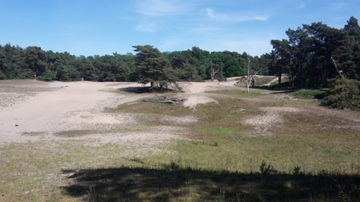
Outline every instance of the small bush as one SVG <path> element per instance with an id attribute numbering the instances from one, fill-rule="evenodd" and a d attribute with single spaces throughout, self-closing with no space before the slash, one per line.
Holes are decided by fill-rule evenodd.
<path id="1" fill-rule="evenodd" d="M 301 167 L 297 165 L 294 167 L 293 174 L 293 175 L 297 175 L 304 174 L 300 171 L 301 169 Z"/>
<path id="2" fill-rule="evenodd" d="M 360 81 L 356 80 L 352 80 L 343 78 L 342 79 L 338 79 L 332 80 L 329 81 L 330 85 L 330 87 L 326 94 L 326 95 L 322 103 L 323 105 L 328 106 L 332 108 L 345 109 L 343 108 L 356 109 L 360 110 Z"/>
<path id="3" fill-rule="evenodd" d="M 40 80 L 45 81 L 51 81 L 56 79 L 55 73 L 48 71 L 46 71 L 46 72 L 42 74 L 39 78 Z"/>
<path id="4" fill-rule="evenodd" d="M 278 171 L 274 169 L 274 167 L 270 164 L 268 164 L 264 161 L 263 160 L 259 168 L 261 174 L 264 175 L 276 174 Z"/>

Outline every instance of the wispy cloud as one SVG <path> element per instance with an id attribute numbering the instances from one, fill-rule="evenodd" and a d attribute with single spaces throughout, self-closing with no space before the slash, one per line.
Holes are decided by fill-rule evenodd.
<path id="1" fill-rule="evenodd" d="M 140 1 L 137 3 L 137 7 L 136 11 L 141 14 L 146 16 L 153 17 L 169 16 L 176 15 L 180 15 L 188 12 L 192 10 L 192 6 L 181 1 L 175 0 L 143 0 L 145 1 Z"/>
<path id="2" fill-rule="evenodd" d="M 135 30 L 142 32 L 156 32 L 157 28 L 156 24 L 150 23 L 146 24 L 146 23 L 142 24 L 138 24 L 135 28 Z"/>
<path id="3" fill-rule="evenodd" d="M 242 14 L 229 14 L 219 13 L 214 10 L 215 9 L 210 8 L 206 8 L 206 15 L 212 19 L 219 21 L 231 23 L 236 23 L 248 21 L 265 21 L 271 16 L 269 15 L 259 15 L 250 13 Z"/>

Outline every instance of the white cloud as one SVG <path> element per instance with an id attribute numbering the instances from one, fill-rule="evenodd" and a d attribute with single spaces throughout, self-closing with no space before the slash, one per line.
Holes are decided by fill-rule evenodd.
<path id="1" fill-rule="evenodd" d="M 250 13 L 242 14 L 232 14 L 216 13 L 214 9 L 210 8 L 206 8 L 206 12 L 208 17 L 210 17 L 210 18 L 218 21 L 232 23 L 236 23 L 248 21 L 265 21 L 271 16 L 267 15 L 259 15 Z"/>
<path id="2" fill-rule="evenodd" d="M 183 3 L 182 1 L 174 0 L 142 0 L 144 1 L 139 1 L 137 4 L 137 12 L 143 15 L 151 17 L 169 16 L 176 15 L 180 15 L 188 12 L 192 10 L 192 6 L 188 4 Z"/>

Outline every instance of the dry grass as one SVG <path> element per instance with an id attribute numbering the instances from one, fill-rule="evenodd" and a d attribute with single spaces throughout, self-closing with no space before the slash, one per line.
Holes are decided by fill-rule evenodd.
<path id="1" fill-rule="evenodd" d="M 120 105 L 115 109 L 107 109 L 106 113 L 124 113 L 133 115 L 138 125 L 112 129 L 123 132 L 157 130 L 160 135 L 171 130 L 160 130 L 161 127 L 175 128 L 183 138 L 152 146 L 154 150 L 144 149 L 137 145 L 111 143 L 92 146 L 86 139 L 78 140 L 48 141 L 44 140 L 19 144 L 8 144 L 0 149 L 0 201 L 192 201 L 323 201 L 360 200 L 360 159 L 360 114 L 356 112 L 332 110 L 319 107 L 317 102 L 298 100 L 291 100 L 269 96 L 269 91 L 255 90 L 249 94 L 238 91 L 207 92 L 207 95 L 219 102 L 196 106 L 196 110 L 178 105 L 171 105 L 138 101 Z M 254 117 L 265 117 L 274 113 L 279 121 L 262 126 L 247 124 L 246 121 Z M 105 132 L 93 130 L 60 131 L 56 136 L 67 137 L 80 137 Z M 263 161 L 267 163 L 268 169 L 258 170 Z M 289 108 L 298 110 L 294 114 L 284 110 Z M 22 135 L 42 135 L 35 132 Z M 300 170 L 295 173 L 297 165 Z"/>

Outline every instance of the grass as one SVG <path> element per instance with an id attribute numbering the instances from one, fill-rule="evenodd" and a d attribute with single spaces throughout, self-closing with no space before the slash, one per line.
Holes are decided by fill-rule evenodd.
<path id="1" fill-rule="evenodd" d="M 324 98 L 325 95 L 325 91 L 324 90 L 314 89 L 300 89 L 300 90 L 293 92 L 292 95 L 297 98 L 306 99 L 320 99 Z"/>
<path id="2" fill-rule="evenodd" d="M 100 133 L 98 131 L 92 130 L 68 130 L 66 131 L 61 131 L 56 133 L 55 135 L 61 137 L 80 137 L 92 134 Z"/>
<path id="3" fill-rule="evenodd" d="M 236 91 L 213 92 L 209 93 L 219 104 L 212 103 L 197 106 L 195 110 L 178 105 L 170 105 L 138 101 L 121 105 L 115 109 L 107 109 L 106 113 L 133 113 L 140 124 L 125 128 L 113 129 L 121 132 L 132 131 L 145 131 L 160 125 L 174 126 L 183 128 L 183 138 L 160 146 L 162 152 L 154 152 L 143 148 L 120 144 L 102 144 L 91 146 L 90 142 L 82 140 L 41 141 L 18 144 L 10 144 L 0 147 L 0 201 L 222 201 L 360 201 L 360 147 L 360 132 L 355 118 L 360 117 L 359 113 L 328 111 L 308 102 L 286 101 L 264 97 L 263 91 L 257 90 L 249 94 Z M 284 122 L 261 129 L 263 133 L 270 132 L 274 135 L 251 135 L 258 126 L 250 126 L 243 123 L 247 118 L 264 115 L 263 107 L 292 107 L 301 108 L 302 112 L 291 114 L 281 114 Z M 106 132 L 88 130 L 60 132 L 56 135 L 63 137 L 77 137 Z M 181 124 L 164 121 L 163 117 L 178 117 L 192 116 L 199 120 L 193 124 Z M 43 133 L 26 133 L 23 135 L 47 135 Z M 309 95 L 314 92 L 306 91 L 302 95 Z"/>
<path id="4" fill-rule="evenodd" d="M 348 199 L 346 200 L 358 199 L 359 195 L 356 192 L 359 177 L 344 176 L 334 173 L 323 172 L 318 175 L 314 175 L 302 173 L 300 167 L 294 167 L 299 169 L 291 174 L 281 173 L 277 172 L 273 166 L 263 161 L 259 167 L 260 172 L 249 173 L 209 170 L 187 167 L 183 167 L 174 162 L 160 166 L 156 168 L 134 167 L 126 167 L 102 169 L 85 169 L 74 178 L 76 185 L 71 185 L 63 188 L 72 196 L 77 197 L 87 195 L 87 198 L 95 201 L 113 201 L 119 199 L 126 201 L 239 201 L 330 201 L 334 198 L 338 201 L 338 199 Z M 62 172 L 75 172 L 72 170 L 66 170 Z M 340 186 L 332 188 L 330 188 L 336 184 Z M 102 182 L 103 179 L 108 179 L 108 181 Z M 88 184 L 93 184 L 90 188 Z"/>
<path id="5" fill-rule="evenodd" d="M 302 165 L 307 172 L 316 173 L 323 169 L 351 172 L 351 164 L 356 161 L 357 157 L 360 153 L 354 144 L 359 144 L 360 132 L 350 129 L 336 129 L 330 126 L 338 124 L 341 118 L 313 113 L 302 113 L 294 115 L 284 115 L 286 122 L 280 127 L 269 128 L 268 131 L 273 131 L 278 135 L 269 137 L 250 137 L 247 132 L 253 128 L 242 124 L 243 120 L 253 115 L 262 113 L 258 107 L 293 107 L 294 104 L 275 100 L 266 100 L 262 99 L 255 101 L 241 98 L 241 94 L 237 94 L 238 98 L 215 97 L 219 104 L 199 105 L 195 111 L 179 106 L 162 105 L 151 103 L 137 103 L 126 106 L 120 106 L 117 112 L 123 111 L 128 113 L 140 111 L 144 114 L 152 114 L 178 116 L 191 115 L 197 117 L 200 121 L 195 125 L 182 126 L 191 131 L 185 136 L 195 141 L 184 141 L 176 142 L 171 148 L 179 155 L 161 157 L 157 156 L 153 158 L 149 157 L 151 162 L 165 163 L 172 159 L 183 159 L 179 162 L 181 166 L 200 167 L 204 169 L 222 169 L 227 170 L 231 167 L 235 170 L 250 172 L 264 160 L 271 161 L 281 172 L 289 172 L 296 165 Z M 162 121 L 144 121 L 144 124 L 159 125 L 164 124 Z M 233 95 L 237 92 L 225 91 L 222 94 Z M 224 161 L 224 157 L 227 157 L 229 163 L 219 163 Z M 345 140 L 347 147 L 338 147 L 344 145 Z M 347 163 L 342 163 L 345 158 Z"/>
<path id="6" fill-rule="evenodd" d="M 207 91 L 206 93 L 218 95 L 222 95 L 227 97 L 227 98 L 231 97 L 232 98 L 256 98 L 262 95 L 262 91 L 258 91 L 260 90 L 250 88 L 249 93 L 247 92 L 246 88 L 240 87 L 241 90 L 231 90 L 213 91 Z"/>

